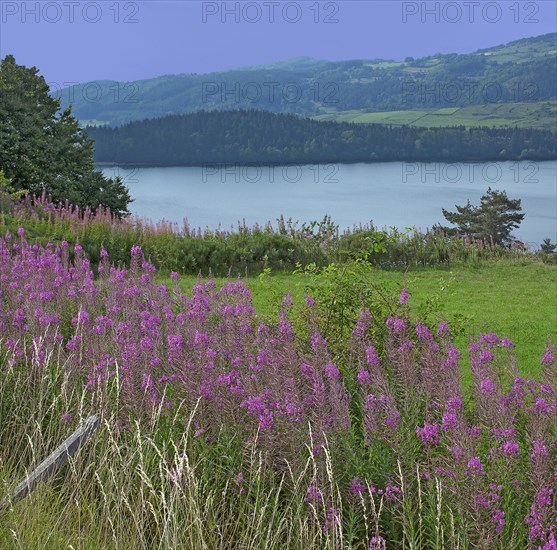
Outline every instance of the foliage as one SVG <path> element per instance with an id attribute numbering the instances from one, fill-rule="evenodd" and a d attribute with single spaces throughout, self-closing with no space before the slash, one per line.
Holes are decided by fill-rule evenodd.
<path id="1" fill-rule="evenodd" d="M 66 105 L 71 104 L 79 120 L 118 126 L 131 121 L 206 110 L 259 109 L 276 113 L 288 113 L 306 117 L 323 116 L 341 117 L 344 112 L 356 112 L 364 118 L 367 112 L 407 111 L 419 109 L 466 108 L 471 106 L 482 114 L 474 119 L 490 126 L 510 102 L 515 104 L 507 122 L 512 125 L 517 110 L 532 108 L 534 100 L 544 101 L 555 99 L 557 86 L 555 46 L 555 32 L 469 54 L 439 54 L 404 62 L 377 60 L 325 61 L 307 58 L 261 66 L 207 74 L 191 74 L 169 75 L 133 82 L 97 81 L 85 83 L 58 92 Z M 93 103 L 87 100 L 87 87 L 98 89 L 98 99 Z M 554 118 L 550 111 L 545 119 Z"/>
<path id="2" fill-rule="evenodd" d="M 476 207 L 472 206 L 469 200 L 465 206 L 456 206 L 457 212 L 452 212 L 442 209 L 443 214 L 448 221 L 456 225 L 459 233 L 475 238 L 492 240 L 495 244 L 506 245 L 511 241 L 511 230 L 518 228 L 525 216 L 521 211 L 521 199 L 509 199 L 505 191 L 492 190 L 488 188 L 486 194 L 481 197 L 480 206 Z"/>
<path id="3" fill-rule="evenodd" d="M 41 194 L 45 189 L 55 202 L 68 201 L 82 207 L 88 206 L 94 209 L 99 207 L 110 208 L 117 216 L 128 213 L 128 205 L 131 200 L 127 189 L 120 178 L 108 179 L 94 169 L 93 156 L 93 144 L 81 130 L 69 107 L 59 113 L 60 101 L 50 97 L 49 88 L 44 78 L 38 75 L 37 69 L 17 65 L 13 56 L 8 55 L 0 63 L 0 168 L 10 181 L 10 194 Z"/>
<path id="4" fill-rule="evenodd" d="M 424 233 L 412 228 L 402 231 L 396 229 L 378 230 L 371 225 L 361 226 L 342 233 L 327 215 L 322 221 L 302 224 L 280 217 L 275 228 L 270 224 L 248 227 L 240 222 L 236 228 L 211 230 L 190 227 L 186 220 L 182 227 L 163 221 L 154 225 L 133 217 L 121 220 L 99 207 L 94 213 L 91 209 L 81 210 L 69 204 L 56 205 L 43 198 L 28 198 L 20 202 L 7 201 L 4 210 L 0 215 L 0 235 L 10 230 L 13 234 L 21 226 L 25 228 L 29 237 L 42 244 L 64 240 L 72 244 L 81 243 L 95 266 L 99 260 L 98 251 L 102 245 L 116 262 L 129 263 L 131 245 L 138 243 L 153 263 L 164 272 L 176 271 L 195 274 L 257 274 L 267 267 L 275 271 L 292 271 L 300 264 L 322 267 L 332 263 L 341 264 L 347 261 L 360 260 L 377 267 L 400 270 L 431 266 L 478 265 L 487 260 L 505 258 L 527 261 L 536 259 L 536 255 L 519 243 L 515 243 L 509 248 L 493 244 L 488 240 L 451 236 L 439 229 Z"/>
<path id="5" fill-rule="evenodd" d="M 541 245 L 539 254 L 541 258 L 544 263 L 556 265 L 557 263 L 557 245 L 553 244 L 549 238 L 546 238 Z"/>
<path id="6" fill-rule="evenodd" d="M 179 166 L 203 166 L 208 170 L 222 169 L 225 164 L 241 164 L 251 166 L 253 177 L 258 173 L 264 174 L 277 166 L 292 163 L 317 164 L 389 161 L 462 161 L 513 160 L 525 159 L 550 160 L 556 157 L 556 132 L 526 128 L 467 128 L 463 126 L 448 128 L 421 128 L 410 126 L 321 122 L 292 115 L 277 114 L 253 110 L 231 110 L 227 111 L 201 111 L 191 114 L 169 116 L 132 122 L 120 127 L 86 127 L 86 131 L 95 141 L 95 158 L 97 162 L 130 165 Z"/>
<path id="7" fill-rule="evenodd" d="M 0 320 L 3 329 L 0 344 L 0 446 L 11 451 L 2 455 L 2 486 L 8 489 L 43 459 L 84 416 L 100 414 L 103 422 L 92 443 L 72 461 L 63 477 L 40 487 L 29 501 L 13 505 L 0 516 L 0 539 L 5 547 L 68 546 L 135 548 L 172 547 L 211 548 L 400 548 L 526 548 L 530 546 L 551 549 L 555 540 L 557 476 L 557 374 L 554 347 L 548 341 L 539 380 L 526 380 L 520 373 L 510 340 L 486 332 L 470 343 L 472 389 L 463 391 L 460 353 L 445 322 L 427 325 L 413 317 L 407 291 L 389 298 L 393 308 L 379 333 L 372 329 L 380 320 L 363 307 L 351 331 L 348 357 L 336 357 L 319 328 L 326 303 L 308 301 L 293 324 L 291 303 L 284 301 L 273 324 L 256 315 L 251 296 L 241 281 L 230 281 L 218 289 L 214 282 L 197 282 L 186 296 L 179 288 L 179 274 L 172 274 L 173 289 L 157 283 L 154 266 L 144 259 L 141 248 L 133 246 L 130 269 L 115 267 L 104 249 L 97 279 L 81 247 L 31 245 L 22 229 L 12 237 L 0 239 Z"/>
<path id="8" fill-rule="evenodd" d="M 356 260 L 338 265 L 333 263 L 319 269 L 314 263 L 304 266 L 298 265 L 293 274 L 304 277 L 305 291 L 311 301 L 315 300 L 318 313 L 320 333 L 327 339 L 329 349 L 338 357 L 347 357 L 351 332 L 362 311 L 367 310 L 373 321 L 371 331 L 379 343 L 383 340 L 385 321 L 392 314 L 396 303 L 392 296 L 392 287 L 382 284 L 374 283 L 369 270 L 369 264 L 362 260 Z"/>
<path id="9" fill-rule="evenodd" d="M 543 252 L 546 253 L 550 254 L 555 253 L 557 246 L 557 244 L 553 244 L 550 239 L 551 238 L 545 238 L 543 242 L 540 247 Z"/>

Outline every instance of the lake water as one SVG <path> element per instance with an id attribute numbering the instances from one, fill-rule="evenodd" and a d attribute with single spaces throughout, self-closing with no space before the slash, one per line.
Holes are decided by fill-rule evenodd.
<path id="1" fill-rule="evenodd" d="M 110 177 L 121 175 L 135 200 L 131 205 L 133 214 L 155 221 L 164 219 L 181 223 L 186 218 L 193 227 L 227 228 L 245 219 L 248 224 L 271 222 L 276 226 L 276 220 L 280 215 L 300 221 L 320 220 L 328 213 L 341 229 L 372 221 L 377 228 L 393 226 L 400 228 L 415 226 L 424 230 L 439 222 L 447 224 L 440 209 L 453 211 L 455 204 L 464 205 L 468 199 L 475 205 L 488 188 L 505 190 L 510 198 L 521 198 L 525 219 L 513 235 L 535 247 L 546 237 L 557 240 L 557 162 L 523 162 L 464 163 L 398 163 L 268 166 L 224 166 L 145 168 L 102 167 L 103 173 Z"/>

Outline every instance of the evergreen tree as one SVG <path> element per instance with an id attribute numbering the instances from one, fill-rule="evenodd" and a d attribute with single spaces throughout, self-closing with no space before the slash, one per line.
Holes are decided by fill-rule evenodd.
<path id="1" fill-rule="evenodd" d="M 481 197 L 479 207 L 472 206 L 469 200 L 465 206 L 455 205 L 457 212 L 452 212 L 442 209 L 444 217 L 451 223 L 457 226 L 458 232 L 474 237 L 492 239 L 494 243 L 505 245 L 509 243 L 512 230 L 518 228 L 525 216 L 521 211 L 521 199 L 509 199 L 505 191 L 492 190 L 488 188 L 487 193 Z"/>
<path id="2" fill-rule="evenodd" d="M 35 67 L 29 68 L 17 64 L 13 56 L 7 55 L 0 64 L 0 169 L 10 181 L 11 191 L 38 194 L 46 191 L 56 203 L 67 200 L 74 204 L 96 208 L 100 206 L 109 208 L 118 215 L 126 215 L 131 198 L 121 179 L 108 179 L 94 169 L 94 154 L 93 143 L 80 128 L 69 107 L 59 114 L 60 100 L 50 97 L 48 84 Z"/>
<path id="3" fill-rule="evenodd" d="M 542 252 L 549 254 L 554 254 L 557 248 L 557 244 L 553 244 L 550 239 L 551 238 L 545 238 L 543 242 L 540 247 Z"/>

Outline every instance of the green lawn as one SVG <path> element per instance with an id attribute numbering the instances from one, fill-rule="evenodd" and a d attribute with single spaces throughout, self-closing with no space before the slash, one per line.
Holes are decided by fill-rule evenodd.
<path id="1" fill-rule="evenodd" d="M 385 285 L 394 292 L 398 292 L 405 281 L 411 295 L 410 303 L 416 313 L 423 312 L 427 301 L 433 302 L 439 315 L 464 331 L 454 340 L 466 357 L 468 335 L 475 337 L 481 332 L 496 332 L 502 337 L 507 337 L 516 343 L 520 368 L 523 375 L 535 377 L 539 374 L 540 360 L 548 338 L 557 343 L 557 268 L 539 263 L 525 263 L 498 262 L 486 264 L 479 268 L 456 268 L 449 270 L 431 269 L 402 273 L 370 269 L 369 280 Z M 296 303 L 301 304 L 305 293 L 306 279 L 301 275 L 274 274 L 268 277 L 248 277 L 244 283 L 251 290 L 256 311 L 263 316 L 275 313 L 281 298 L 290 290 Z M 182 278 L 183 289 L 190 289 L 197 278 L 187 276 Z M 224 282 L 223 278 L 216 282 Z"/>

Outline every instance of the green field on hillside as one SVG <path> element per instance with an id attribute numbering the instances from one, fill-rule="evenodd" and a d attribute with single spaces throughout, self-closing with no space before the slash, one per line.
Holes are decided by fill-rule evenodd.
<path id="1" fill-rule="evenodd" d="M 402 125 L 410 125 L 424 127 L 441 127 L 462 125 L 468 127 L 479 126 L 500 127 L 509 126 L 526 128 L 530 127 L 553 130 L 557 130 L 557 101 L 545 101 L 543 102 L 527 102 L 496 104 L 476 105 L 461 107 L 448 107 L 439 109 L 407 110 L 368 113 L 360 111 L 331 112 L 328 114 L 316 116 L 315 120 L 326 121 L 335 121 L 361 123 L 372 123 Z"/>

